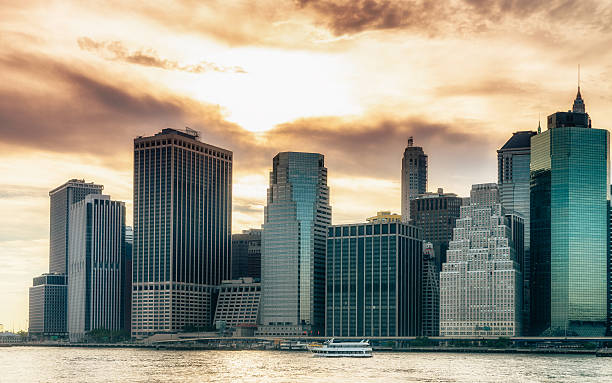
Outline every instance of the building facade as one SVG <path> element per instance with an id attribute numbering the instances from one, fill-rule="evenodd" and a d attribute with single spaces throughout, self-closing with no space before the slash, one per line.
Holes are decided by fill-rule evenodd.
<path id="1" fill-rule="evenodd" d="M 402 216 L 398 214 L 392 213 L 389 211 L 380 211 L 382 212 L 377 212 L 376 216 L 368 217 L 365 222 L 372 223 L 389 223 L 402 222 Z"/>
<path id="2" fill-rule="evenodd" d="M 261 283 L 251 277 L 226 280 L 219 286 L 219 292 L 214 320 L 215 323 L 224 322 L 227 327 L 234 327 L 245 326 L 254 327 L 258 324 L 258 319 L 261 296 Z"/>
<path id="3" fill-rule="evenodd" d="M 122 289 L 121 287 L 122 295 L 122 328 L 127 334 L 131 334 L 131 324 L 132 302 L 132 258 L 133 236 L 133 227 L 129 226 L 125 226 L 125 237 L 123 258 L 122 265 Z"/>
<path id="4" fill-rule="evenodd" d="M 243 230 L 242 234 L 232 234 L 232 279 L 247 277 L 261 279 L 261 229 Z"/>
<path id="5" fill-rule="evenodd" d="M 139 137 L 134 140 L 134 235 L 132 265 L 133 269 L 132 336 L 140 338 L 159 332 L 181 331 L 187 326 L 203 327 L 211 325 L 213 315 L 211 304 L 214 287 L 230 277 L 232 190 L 232 152 L 199 141 L 199 134 L 192 130 L 163 129 L 161 133 L 148 137 Z"/>
<path id="6" fill-rule="evenodd" d="M 29 290 L 29 334 L 34 337 L 53 338 L 63 337 L 67 336 L 67 323 L 66 319 L 67 307 L 67 275 L 58 273 L 49 273 L 33 278 L 33 285 Z"/>
<path id="7" fill-rule="evenodd" d="M 520 131 L 514 133 L 510 139 L 497 151 L 498 157 L 498 183 L 501 205 L 505 211 L 520 215 L 523 219 L 524 231 L 524 245 L 523 256 L 517 259 L 523 278 L 523 326 L 525 332 L 529 331 L 530 287 L 530 280 L 531 276 L 530 265 L 530 181 L 531 137 L 535 135 L 536 131 Z"/>
<path id="8" fill-rule="evenodd" d="M 588 114 L 584 113 L 584 104 L 579 91 L 572 112 L 556 112 L 548 117 L 548 130 L 531 137 L 531 218 L 530 248 L 532 264 L 531 289 L 531 334 L 599 336 L 604 335 L 607 316 L 607 280 L 606 269 L 608 253 L 608 225 L 607 202 L 609 198 L 609 132 L 604 129 L 593 129 Z"/>
<path id="9" fill-rule="evenodd" d="M 103 189 L 103 185 L 97 185 L 93 183 L 86 183 L 84 180 L 72 179 L 62 185 L 54 189 L 49 192 L 50 200 L 50 248 L 49 273 L 60 273 L 67 274 L 68 266 L 68 258 L 69 246 L 68 239 L 70 227 L 69 215 L 72 204 L 80 201 L 90 194 L 101 194 Z"/>
<path id="10" fill-rule="evenodd" d="M 317 153 L 282 152 L 276 155 L 273 160 L 273 168 L 270 174 L 270 185 L 267 195 L 262 236 L 262 292 L 261 325 L 258 329 L 258 334 L 281 335 L 322 334 L 324 330 L 325 315 L 325 259 L 327 227 L 331 224 L 331 207 L 329 203 L 329 189 L 327 185 L 327 170 L 324 164 L 324 156 Z"/>
<path id="11" fill-rule="evenodd" d="M 443 262 L 445 262 L 449 243 L 452 238 L 456 220 L 460 217 L 460 210 L 463 200 L 462 198 L 453 193 L 444 193 L 443 189 L 439 188 L 436 193 L 425 193 L 418 196 L 411 201 L 411 213 L 412 219 L 411 223 L 419 228 L 425 241 L 432 243 L 433 247 L 433 251 L 436 257 L 436 264 L 439 271 Z"/>
<path id="12" fill-rule="evenodd" d="M 72 205 L 70 211 L 68 286 L 68 332 L 71 341 L 82 341 L 90 330 L 101 329 L 119 331 L 122 327 L 122 283 L 123 277 L 122 272 L 125 247 L 125 203 L 117 201 L 112 201 L 108 195 L 90 195 Z"/>
<path id="13" fill-rule="evenodd" d="M 513 241 L 513 225 L 517 226 L 522 218 L 514 216 L 510 223 L 499 202 L 497 183 L 472 185 L 470 204 L 462 207 L 447 254 L 447 259 L 440 274 L 440 336 L 517 336 L 521 334 L 522 306 L 521 296 L 522 290 L 522 278 L 516 258 L 515 241 L 522 245 L 522 238 L 517 238 Z M 518 226 L 514 234 L 522 236 L 522 227 Z"/>
<path id="14" fill-rule="evenodd" d="M 422 147 L 418 147 L 414 146 L 413 136 L 408 139 L 408 144 L 404 152 L 402 160 L 401 189 L 401 213 L 403 222 L 407 222 L 412 219 L 410 210 L 411 208 L 411 200 L 415 198 L 419 195 L 425 193 L 427 188 L 427 169 L 428 157 L 424 152 Z"/>
<path id="15" fill-rule="evenodd" d="M 439 336 L 439 330 L 440 318 L 439 314 L 440 306 L 440 289 L 439 272 L 434 251 L 434 246 L 429 242 L 425 242 L 423 246 L 422 275 L 422 335 L 428 337 Z"/>
<path id="16" fill-rule="evenodd" d="M 397 223 L 367 223 L 329 226 L 327 248 L 326 299 L 326 336 L 338 337 L 353 336 L 414 336 L 421 335 L 422 253 L 423 245 L 416 227 Z"/>

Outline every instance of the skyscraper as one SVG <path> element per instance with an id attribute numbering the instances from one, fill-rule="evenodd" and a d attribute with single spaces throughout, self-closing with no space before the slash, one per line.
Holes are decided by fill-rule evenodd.
<path id="1" fill-rule="evenodd" d="M 398 222 L 384 223 L 379 222 L 329 226 L 328 232 L 327 249 L 326 297 L 326 336 L 421 336 L 421 291 L 422 255 L 423 245 L 416 227 Z"/>
<path id="2" fill-rule="evenodd" d="M 429 242 L 425 242 L 423 246 L 422 258 L 422 297 L 421 301 L 422 311 L 422 335 L 428 337 L 439 335 L 440 286 L 439 283 L 439 272 L 433 245 Z"/>
<path id="3" fill-rule="evenodd" d="M 85 183 L 84 180 L 72 179 L 62 185 L 54 189 L 49 192 L 50 200 L 50 249 L 49 272 L 67 274 L 68 264 L 68 256 L 69 249 L 68 238 L 70 227 L 69 214 L 71 205 L 84 199 L 86 195 L 93 194 L 101 194 L 104 186 L 91 183 Z"/>
<path id="4" fill-rule="evenodd" d="M 510 139 L 497 151 L 498 157 L 498 184 L 501 204 L 506 212 L 512 212 L 519 215 L 523 218 L 524 232 L 524 244 L 523 259 L 517 259 L 523 278 L 523 327 L 528 328 L 530 302 L 529 297 L 530 269 L 529 265 L 530 223 L 530 169 L 531 137 L 535 135 L 536 131 L 520 131 L 514 133 Z M 521 251 L 516 253 L 520 255 Z"/>
<path id="5" fill-rule="evenodd" d="M 122 276 L 125 246 L 125 206 L 123 202 L 113 201 L 106 195 L 88 195 L 82 200 L 73 204 L 70 210 L 68 289 L 68 333 L 71 341 L 81 341 L 90 330 L 101 329 L 118 331 L 123 327 L 122 286 L 123 274 Z"/>
<path id="6" fill-rule="evenodd" d="M 437 193 L 425 193 L 418 196 L 411 201 L 411 213 L 412 223 L 419 228 L 425 241 L 430 242 L 433 246 L 433 251 L 438 272 L 445 261 L 449 242 L 452 238 L 456 220 L 460 217 L 460 208 L 462 204 L 462 198 L 453 193 L 444 193 L 443 188 L 438 188 Z"/>
<path id="7" fill-rule="evenodd" d="M 325 260 L 327 227 L 331 224 L 331 208 L 329 204 L 329 189 L 327 185 L 327 170 L 324 165 L 324 156 L 317 153 L 283 152 L 274 156 L 264 216 L 262 239 L 262 297 L 260 334 L 278 335 L 301 334 L 307 333 L 322 334 L 324 329 L 325 297 Z"/>
<path id="8" fill-rule="evenodd" d="M 402 160 L 402 164 L 401 187 L 402 191 L 401 200 L 401 213 L 403 222 L 407 222 L 411 220 L 410 201 L 419 195 L 425 193 L 427 188 L 427 165 L 428 157 L 424 152 L 422 147 L 414 147 L 413 137 L 408 138 L 408 144 L 404 152 Z"/>
<path id="9" fill-rule="evenodd" d="M 243 230 L 242 234 L 232 234 L 232 279 L 247 277 L 261 279 L 261 229 Z"/>
<path id="10" fill-rule="evenodd" d="M 65 274 L 53 273 L 49 273 L 33 278 L 33 286 L 29 288 L 29 335 L 35 337 L 52 338 L 63 337 L 67 336 L 67 277 Z"/>
<path id="11" fill-rule="evenodd" d="M 604 129 L 592 129 L 590 117 L 584 111 L 584 104 L 579 89 L 572 111 L 554 113 L 548 117 L 548 130 L 531 137 L 531 152 L 530 217 L 531 221 L 530 246 L 532 266 L 531 287 L 531 328 L 533 335 L 604 335 L 606 318 L 607 279 L 606 270 L 608 247 L 608 228 L 607 201 L 609 197 L 609 132 Z"/>
<path id="12" fill-rule="evenodd" d="M 192 130 L 163 129 L 160 133 L 150 137 L 139 137 L 134 140 L 134 212 L 132 336 L 142 337 L 158 332 L 179 331 L 187 327 L 200 327 L 210 325 L 212 321 L 211 292 L 221 281 L 230 277 L 232 182 L 232 152 L 200 142 L 199 134 Z"/>
<path id="13" fill-rule="evenodd" d="M 522 277 L 516 260 L 515 243 L 523 245 L 522 238 L 513 238 L 510 219 L 519 226 L 521 219 L 517 216 L 506 217 L 499 202 L 497 183 L 473 185 L 470 197 L 470 204 L 461 207 L 461 216 L 457 221 L 454 233 L 440 277 L 440 336 L 517 336 L 521 334 L 522 304 Z M 521 237 L 523 232 L 522 228 L 514 232 Z"/>

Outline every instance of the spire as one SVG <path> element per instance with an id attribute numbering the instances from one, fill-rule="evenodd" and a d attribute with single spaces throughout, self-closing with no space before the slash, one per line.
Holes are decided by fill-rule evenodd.
<path id="1" fill-rule="evenodd" d="M 540 115 L 539 117 L 538 126 L 537 133 L 540 134 L 541 132 L 541 128 Z"/>
<path id="2" fill-rule="evenodd" d="M 586 113 L 585 110 L 585 105 L 583 100 L 581 96 L 580 87 L 580 65 L 578 65 L 578 88 L 576 98 L 574 101 L 573 105 L 572 112 L 577 113 Z"/>

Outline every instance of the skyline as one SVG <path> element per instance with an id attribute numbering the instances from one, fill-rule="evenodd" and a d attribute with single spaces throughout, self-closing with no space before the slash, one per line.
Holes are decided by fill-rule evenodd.
<path id="1" fill-rule="evenodd" d="M 399 213 L 401 155 L 409 135 L 429 154 L 429 189 L 467 195 L 471 184 L 496 181 L 496 152 L 514 131 L 537 129 L 538 117 L 569 109 L 575 95 L 577 64 L 582 66 L 581 90 L 595 128 L 610 129 L 612 77 L 611 53 L 602 48 L 612 43 L 608 23 L 612 7 L 601 2 L 545 2 L 457 1 L 449 12 L 442 3 L 433 7 L 383 1 L 369 10 L 365 1 L 332 3 L 328 1 L 270 2 L 197 5 L 188 1 L 139 6 L 111 3 L 105 6 L 32 1 L 18 4 L 3 1 L 0 10 L 2 38 L 0 66 L 6 75 L 6 83 L 0 85 L 0 207 L 1 211 L 0 252 L 4 266 L 0 278 L 3 296 L 0 322 L 7 328 L 26 328 L 27 292 L 32 277 L 47 270 L 49 253 L 49 190 L 75 177 L 106 186 L 104 193 L 127 204 L 127 223 L 132 224 L 132 139 L 153 134 L 168 126 L 193 128 L 202 132 L 202 141 L 235 152 L 233 232 L 261 226 L 271 159 L 278 151 L 316 151 L 326 156 L 334 224 L 362 221 L 383 209 Z M 372 193 L 358 193 L 367 187 Z"/>

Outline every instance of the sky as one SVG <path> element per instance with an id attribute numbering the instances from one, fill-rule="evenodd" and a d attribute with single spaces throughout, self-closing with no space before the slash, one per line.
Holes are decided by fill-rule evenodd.
<path id="1" fill-rule="evenodd" d="M 581 65 L 581 91 L 595 128 L 612 129 L 612 4 L 604 0 L 441 0 L 437 1 L 345 0 L 238 0 L 106 1 L 0 0 L 0 322 L 7 329 L 27 329 L 28 289 L 34 276 L 48 271 L 49 233 L 49 191 L 72 177 L 103 184 L 105 193 L 126 203 L 131 224 L 132 198 L 132 139 L 137 136 L 154 134 L 167 127 L 188 127 L 200 131 L 202 141 L 234 151 L 233 206 L 233 232 L 262 225 L 268 178 L 273 156 L 280 151 L 313 151 L 326 155 L 334 223 L 359 222 L 381 210 L 399 212 L 401 157 L 409 135 L 429 156 L 428 190 L 443 189 L 466 197 L 473 183 L 496 182 L 496 151 L 517 130 L 532 130 L 552 112 L 570 109 L 577 87 L 577 66 Z"/>

